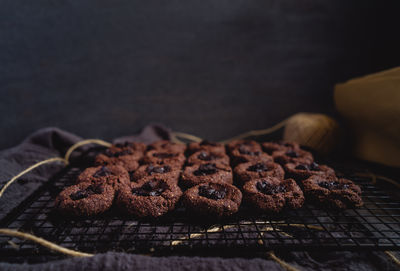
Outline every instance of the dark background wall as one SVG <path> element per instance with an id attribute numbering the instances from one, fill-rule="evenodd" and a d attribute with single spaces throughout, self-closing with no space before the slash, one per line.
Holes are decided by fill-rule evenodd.
<path id="1" fill-rule="evenodd" d="M 301 111 L 334 113 L 332 94 L 334 84 L 357 76 L 395 66 L 400 64 L 399 12 L 400 2 L 372 0 L 356 1 L 341 0 L 335 1 L 243 0 L 161 1 L 104 0 L 88 1 L 58 0 L 2 0 L 0 11 L 0 149 L 17 143 L 32 131 L 45 126 L 57 126 L 85 137 L 98 137 L 107 139 L 136 132 L 149 122 L 163 123 L 174 129 L 217 140 L 251 129 L 265 128 L 294 113 Z"/>

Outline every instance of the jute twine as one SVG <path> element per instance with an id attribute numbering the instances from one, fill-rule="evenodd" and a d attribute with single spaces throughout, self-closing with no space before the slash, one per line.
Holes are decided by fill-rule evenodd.
<path id="1" fill-rule="evenodd" d="M 110 147 L 112 144 L 102 140 L 98 139 L 88 139 L 76 143 L 69 148 L 66 153 L 64 157 L 55 157 L 44 160 L 37 163 L 31 166 L 19 173 L 13 177 L 4 185 L 0 191 L 0 198 L 1 198 L 5 190 L 14 182 L 19 178 L 29 172 L 42 165 L 57 162 L 63 162 L 66 166 L 67 164 L 68 166 L 70 157 L 73 151 L 82 146 L 90 144 L 96 144 L 101 145 L 106 147 Z"/>
<path id="2" fill-rule="evenodd" d="M 47 164 L 58 162 L 61 162 L 68 166 L 69 160 L 72 152 L 82 146 L 90 144 L 96 144 L 101 145 L 109 148 L 112 144 L 108 142 L 98 139 L 88 139 L 76 143 L 69 148 L 66 153 L 64 157 L 55 157 L 44 160 L 37 163 L 31 166 L 14 176 L 4 185 L 0 191 L 0 198 L 2 197 L 7 188 L 19 178 L 29 172 L 42 165 Z M 93 254 L 72 250 L 58 245 L 52 242 L 48 241 L 44 239 L 31 234 L 18 231 L 10 229 L 0 228 L 0 234 L 15 237 L 32 241 L 52 250 L 59 252 L 66 255 L 77 257 L 89 257 L 93 256 Z"/>

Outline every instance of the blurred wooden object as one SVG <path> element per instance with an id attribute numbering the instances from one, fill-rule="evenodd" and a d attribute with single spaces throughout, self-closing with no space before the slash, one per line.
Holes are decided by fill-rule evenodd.
<path id="1" fill-rule="evenodd" d="M 376 162 L 386 165 L 400 167 L 400 67 L 393 69 L 351 80 L 345 83 L 336 85 L 334 97 L 337 109 L 340 113 L 347 121 L 351 130 L 355 137 L 354 154 L 358 157 L 365 160 Z"/>

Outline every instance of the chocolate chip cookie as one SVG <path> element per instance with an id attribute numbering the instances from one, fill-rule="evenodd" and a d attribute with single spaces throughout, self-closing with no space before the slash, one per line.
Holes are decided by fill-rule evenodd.
<path id="1" fill-rule="evenodd" d="M 96 183 L 84 182 L 66 188 L 56 197 L 55 202 L 55 208 L 64 214 L 82 217 L 91 216 L 103 213 L 111 207 L 113 202 L 115 193 L 113 187 L 104 183 Z"/>
<path id="2" fill-rule="evenodd" d="M 242 194 L 239 189 L 232 185 L 225 183 L 204 183 L 194 186 L 186 191 L 183 196 L 183 204 L 188 210 L 205 216 L 222 217 L 229 216 L 237 212 L 241 203 L 242 198 Z"/>
<path id="3" fill-rule="evenodd" d="M 313 175 L 326 176 L 335 176 L 335 171 L 331 168 L 325 165 L 320 165 L 315 162 L 311 162 L 313 163 L 289 163 L 285 164 L 284 168 L 286 172 L 288 177 L 293 178 L 298 182 L 308 178 Z"/>
<path id="4" fill-rule="evenodd" d="M 146 153 L 143 159 L 143 164 L 147 164 L 168 165 L 175 168 L 181 168 L 184 163 L 186 159 L 183 153 L 179 152 L 165 151 L 166 150 L 161 151 L 157 150 L 151 150 L 147 152 Z"/>
<path id="5" fill-rule="evenodd" d="M 288 149 L 296 150 L 300 149 L 300 147 L 298 143 L 292 142 L 278 141 L 280 142 L 265 142 L 261 144 L 262 148 L 267 154 L 272 155 L 273 153 L 273 152 L 277 151 L 290 150 Z"/>
<path id="6" fill-rule="evenodd" d="M 232 169 L 228 166 L 223 165 L 214 163 L 208 163 L 204 164 L 190 166 L 187 166 L 184 170 L 181 176 L 181 184 L 186 187 L 191 187 L 203 183 L 212 182 L 223 183 L 227 183 L 232 184 L 233 180 L 232 173 Z"/>
<path id="7" fill-rule="evenodd" d="M 216 153 L 225 154 L 225 147 L 223 144 L 219 143 L 212 142 L 205 140 L 204 140 L 200 142 L 193 142 L 188 144 L 188 148 L 187 149 L 189 154 L 192 154 L 196 152 L 202 151 L 206 151 Z"/>
<path id="8" fill-rule="evenodd" d="M 216 152 L 207 150 L 201 150 L 199 151 L 194 153 L 188 157 L 187 164 L 190 165 L 198 164 L 211 163 L 221 164 L 224 165 L 229 166 L 230 159 L 229 158 L 226 154 L 220 152 Z"/>
<path id="9" fill-rule="evenodd" d="M 249 152 L 262 152 L 262 148 L 261 148 L 260 144 L 255 141 L 251 140 L 234 140 L 230 142 L 226 145 L 226 146 L 228 153 L 231 154 L 233 150 L 240 149 L 242 149 L 242 151 Z"/>
<path id="10" fill-rule="evenodd" d="M 299 209 L 303 204 L 305 199 L 302 191 L 293 179 L 282 180 L 272 177 L 265 177 L 267 178 L 255 179 L 244 184 L 243 189 L 243 196 L 246 201 L 259 210 L 269 213 L 278 213 L 285 209 Z"/>
<path id="11" fill-rule="evenodd" d="M 283 181 L 285 173 L 283 169 L 279 164 L 272 162 L 249 162 L 240 164 L 234 168 L 235 179 L 240 187 L 245 183 L 253 179 L 257 179 L 267 177 L 267 176 L 274 177 Z"/>
<path id="12" fill-rule="evenodd" d="M 254 162 L 272 162 L 273 160 L 272 156 L 269 155 L 261 151 L 252 150 L 248 148 L 242 146 L 238 148 L 231 151 L 231 160 L 233 165 L 237 165 L 241 163 Z"/>
<path id="13" fill-rule="evenodd" d="M 155 177 L 152 176 L 141 179 L 138 183 L 133 182 L 121 189 L 117 197 L 117 205 L 125 212 L 140 217 L 159 217 L 174 209 L 182 194 L 181 190 L 178 186 L 167 181 L 163 178 Z"/>
<path id="14" fill-rule="evenodd" d="M 329 208 L 338 209 L 344 209 L 363 206 L 363 202 L 361 196 L 361 190 L 359 186 L 355 184 L 351 181 L 347 179 L 337 178 L 334 176 L 324 176 L 314 175 L 309 178 L 303 181 L 302 184 L 304 193 L 307 199 L 321 206 L 321 205 Z"/>
<path id="15" fill-rule="evenodd" d="M 120 185 L 128 184 L 130 182 L 130 178 L 128 173 L 126 169 L 121 166 L 115 165 L 110 165 L 106 166 L 91 167 L 87 168 L 77 177 L 76 183 L 90 183 L 99 184 L 104 183 L 112 186 L 115 188 Z"/>
<path id="16" fill-rule="evenodd" d="M 152 176 L 155 177 L 165 178 L 176 183 L 177 185 L 180 174 L 180 170 L 166 164 L 162 165 L 154 164 L 147 164 L 139 167 L 134 173 L 131 177 L 131 181 L 135 181 L 136 182 L 143 178 Z"/>
<path id="17" fill-rule="evenodd" d="M 272 156 L 275 162 L 276 162 L 282 165 L 282 166 L 288 163 L 312 163 L 314 160 L 313 155 L 309 152 L 299 149 L 288 149 L 286 150 L 282 150 L 273 152 Z"/>
<path id="18" fill-rule="evenodd" d="M 137 169 L 139 165 L 138 161 L 143 157 L 143 143 L 127 143 L 125 144 L 120 144 L 114 145 L 109 148 L 103 153 L 96 156 L 95 161 L 95 165 L 120 165 L 124 167 L 128 172 L 132 172 Z"/>

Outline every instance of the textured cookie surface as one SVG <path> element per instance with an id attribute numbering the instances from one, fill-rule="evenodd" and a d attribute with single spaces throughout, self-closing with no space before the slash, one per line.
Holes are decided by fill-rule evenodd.
<path id="1" fill-rule="evenodd" d="M 189 189 L 184 193 L 183 198 L 183 203 L 185 207 L 189 210 L 201 215 L 210 216 L 215 216 L 220 217 L 229 216 L 237 212 L 241 203 L 242 198 L 242 194 L 240 190 L 234 186 L 229 184 L 223 183 L 203 183 L 205 184 L 200 184 Z"/>

